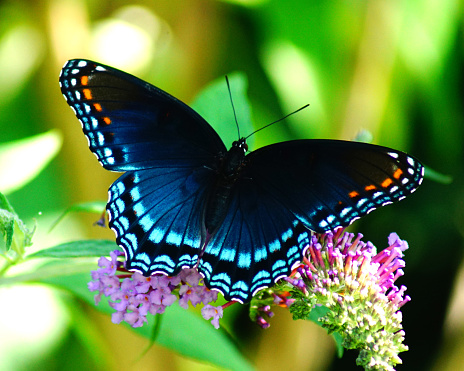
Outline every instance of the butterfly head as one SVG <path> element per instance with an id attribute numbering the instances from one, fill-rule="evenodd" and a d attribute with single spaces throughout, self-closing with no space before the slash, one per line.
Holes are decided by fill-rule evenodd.
<path id="1" fill-rule="evenodd" d="M 242 153 L 245 155 L 248 150 L 248 145 L 246 142 L 246 138 L 241 138 L 237 141 L 232 142 L 232 146 L 231 151 L 233 148 L 237 148 L 244 152 Z M 238 152 L 240 152 L 239 150 Z"/>

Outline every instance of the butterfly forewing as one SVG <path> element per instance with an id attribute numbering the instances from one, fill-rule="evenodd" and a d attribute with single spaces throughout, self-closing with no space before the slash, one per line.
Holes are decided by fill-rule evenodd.
<path id="1" fill-rule="evenodd" d="M 377 208 L 402 199 L 416 190 L 423 180 L 423 167 L 416 159 L 402 152 L 379 146 L 364 143 L 329 140 L 300 140 L 274 144 L 260 149 L 247 156 L 247 165 L 243 174 L 243 179 L 253 179 L 263 194 L 280 201 L 283 208 L 291 211 L 297 219 L 313 231 L 322 232 L 339 227 L 344 227 Z"/>
<path id="2" fill-rule="evenodd" d="M 91 150 L 106 169 L 117 171 L 144 169 L 159 166 L 201 166 L 210 162 L 212 158 L 226 149 L 220 138 L 208 123 L 189 107 L 163 91 L 133 76 L 110 67 L 86 60 L 72 60 L 65 63 L 60 76 L 60 83 L 62 92 L 81 123 Z"/>

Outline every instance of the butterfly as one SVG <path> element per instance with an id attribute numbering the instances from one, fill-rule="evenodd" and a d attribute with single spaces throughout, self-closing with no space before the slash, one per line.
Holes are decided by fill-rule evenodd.
<path id="1" fill-rule="evenodd" d="M 60 75 L 61 91 L 80 122 L 91 150 L 105 169 L 124 173 L 110 186 L 107 207 L 110 228 L 115 232 L 117 244 L 125 251 L 127 269 L 139 271 L 146 276 L 157 273 L 173 276 L 185 267 L 196 267 L 203 276 L 207 287 L 222 293 L 226 299 L 246 303 L 259 290 L 273 285 L 278 279 L 288 276 L 302 258 L 312 232 L 320 233 L 346 226 L 377 208 L 401 200 L 416 190 L 423 180 L 423 167 L 418 160 L 402 152 L 388 148 L 364 143 L 332 140 L 294 140 L 269 145 L 249 153 L 246 140 L 242 138 L 234 142 L 228 150 L 214 129 L 193 109 L 162 90 L 134 76 L 111 67 L 88 60 L 76 59 L 65 63 Z"/>

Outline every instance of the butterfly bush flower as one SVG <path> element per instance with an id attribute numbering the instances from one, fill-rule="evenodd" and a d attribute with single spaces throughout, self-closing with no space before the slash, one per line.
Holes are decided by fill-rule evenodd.
<path id="1" fill-rule="evenodd" d="M 280 281 L 275 287 L 259 292 L 252 302 L 250 309 L 250 317 L 264 329 L 270 326 L 268 319 L 273 317 L 272 306 L 280 306 L 289 309 L 295 319 L 308 319 L 311 311 L 317 307 L 326 309 L 317 321 L 331 333 L 338 332 L 343 339 L 343 347 L 361 351 L 356 362 L 367 370 L 394 370 L 394 366 L 402 361 L 397 355 L 408 349 L 404 343 L 401 307 L 411 299 L 405 295 L 405 287 L 395 285 L 397 279 L 403 275 L 403 253 L 409 246 L 393 232 L 388 239 L 388 247 L 378 253 L 373 243 L 362 241 L 362 234 L 355 235 L 339 229 L 333 232 L 312 235 L 301 264 L 286 278 Z M 178 299 L 179 305 L 186 309 L 191 305 L 203 304 L 201 315 L 217 328 L 224 309 L 236 302 L 230 302 L 216 307 L 211 304 L 217 300 L 217 292 L 204 287 L 203 278 L 196 269 L 184 269 L 172 278 L 158 273 L 148 277 L 127 271 L 123 262 L 117 259 L 124 254 L 119 251 L 113 251 L 108 259 L 102 256 L 98 263 L 100 268 L 92 273 L 92 280 L 89 284 L 90 291 L 98 291 L 95 300 L 98 305 L 102 295 L 109 297 L 109 304 L 116 312 L 111 316 L 114 323 L 126 322 L 135 327 L 142 326 L 147 320 L 147 314 L 161 314 Z"/>
<path id="2" fill-rule="evenodd" d="M 397 354 L 408 349 L 403 343 L 405 334 L 402 328 L 402 315 L 400 308 L 410 300 L 410 296 L 404 296 L 405 286 L 397 287 L 394 282 L 403 274 L 402 269 L 405 265 L 402 254 L 409 246 L 394 233 L 389 236 L 387 249 L 377 252 L 373 244 L 361 241 L 362 234 L 355 235 L 339 229 L 334 232 L 329 232 L 312 236 L 302 264 L 286 280 L 288 286 L 278 286 L 273 290 L 262 294 L 260 299 L 256 300 L 252 306 L 252 318 L 263 327 L 270 326 L 264 317 L 269 317 L 270 307 L 261 304 L 271 301 L 275 305 L 289 307 L 294 319 L 307 319 L 314 307 L 326 307 L 325 315 L 317 319 L 329 333 L 338 332 L 343 338 L 343 348 L 361 350 L 356 364 L 363 366 L 366 370 L 394 370 L 394 366 L 402 361 Z M 291 293 L 290 298 L 285 289 Z"/>
<path id="3" fill-rule="evenodd" d="M 217 292 L 210 290 L 203 285 L 203 277 L 194 269 L 182 269 L 178 275 L 171 277 L 160 274 L 156 274 L 146 277 L 137 272 L 133 273 L 125 269 L 124 263 L 117 258 L 124 255 L 121 251 L 117 250 L 110 253 L 110 260 L 105 257 L 101 257 L 98 262 L 99 269 L 91 273 L 92 280 L 88 285 L 89 291 L 98 291 L 95 297 L 95 303 L 98 304 L 103 296 L 109 297 L 109 305 L 116 311 L 112 315 L 112 323 L 119 323 L 125 321 L 133 327 L 141 327 L 147 320 L 147 314 L 161 314 L 179 298 L 179 305 L 187 310 L 190 302 L 194 307 L 200 303 L 205 305 L 202 311 L 203 317 L 208 320 L 212 318 L 211 323 L 219 329 L 219 320 L 223 314 L 222 306 L 215 307 L 210 304 L 217 300 Z"/>

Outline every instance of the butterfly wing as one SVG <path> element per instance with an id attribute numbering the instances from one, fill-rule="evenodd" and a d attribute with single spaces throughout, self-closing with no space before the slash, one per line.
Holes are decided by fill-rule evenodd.
<path id="1" fill-rule="evenodd" d="M 144 81 L 114 68 L 86 60 L 69 60 L 63 68 L 60 77 L 61 90 L 68 103 L 73 109 L 82 126 L 91 150 L 106 169 L 116 171 L 122 171 L 145 169 L 154 167 L 185 166 L 190 167 L 207 165 L 219 153 L 227 151 L 224 144 L 211 126 L 191 108 L 167 93 Z"/>
<path id="2" fill-rule="evenodd" d="M 257 183 L 250 180 L 243 180 L 237 184 L 231 197 L 228 212 L 221 225 L 208 242 L 199 265 L 199 269 L 204 275 L 209 288 L 221 291 L 227 300 L 236 300 L 244 303 L 249 301 L 255 292 L 265 287 L 272 286 L 278 279 L 289 275 L 294 265 L 302 260 L 302 255 L 309 242 L 310 231 L 296 220 L 292 212 L 283 205 L 280 200 L 262 192 L 262 188 Z"/>
<path id="3" fill-rule="evenodd" d="M 116 171 L 128 171 L 110 186 L 107 208 L 110 218 L 110 227 L 115 231 L 117 243 L 126 251 L 126 268 L 140 270 L 145 276 L 157 271 L 171 275 L 179 271 L 182 266 L 191 267 L 196 263 L 201 242 L 205 238 L 202 215 L 207 195 L 214 183 L 215 175 L 212 169 L 218 155 L 227 151 L 220 138 L 208 123 L 191 108 L 163 91 L 125 72 L 87 60 L 71 60 L 66 63 L 59 77 L 62 93 L 80 121 L 91 150 L 105 169 Z"/>
<path id="4" fill-rule="evenodd" d="M 202 212 L 207 196 L 211 189 L 211 181 L 212 171 L 205 168 L 172 167 L 168 169 L 153 168 L 148 170 L 127 172 L 118 179 L 109 189 L 109 199 L 107 207 L 110 221 L 110 227 L 114 230 L 117 237 L 117 243 L 126 251 L 126 268 L 138 270 L 147 276 L 153 273 L 163 273 L 167 275 L 175 275 L 184 267 L 192 267 L 197 263 L 199 251 L 203 244 L 205 235 L 202 217 Z"/>
<path id="5" fill-rule="evenodd" d="M 226 298 L 246 302 L 261 288 L 270 286 L 281 277 L 289 275 L 295 264 L 299 262 L 309 242 L 310 230 L 321 232 L 349 225 L 355 220 L 379 207 L 402 199 L 414 191 L 421 183 L 423 176 L 423 167 L 417 160 L 407 154 L 384 147 L 361 143 L 326 140 L 302 140 L 280 143 L 264 147 L 248 155 L 240 179 L 235 186 L 227 216 L 218 230 L 208 243 L 200 264 L 210 288 L 214 288 L 222 292 Z"/>
<path id="6" fill-rule="evenodd" d="M 247 156 L 248 162 L 242 178 L 250 178 L 268 195 L 281 201 L 285 208 L 289 209 L 297 219 L 310 229 L 319 233 L 348 225 L 377 208 L 402 199 L 416 190 L 422 181 L 424 169 L 418 160 L 402 152 L 390 148 L 357 142 L 329 140 L 300 140 L 274 144 L 260 149 Z"/>

